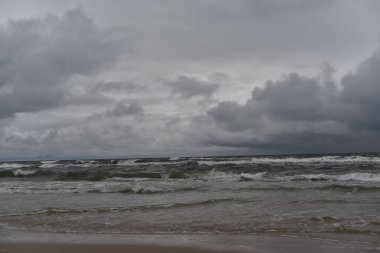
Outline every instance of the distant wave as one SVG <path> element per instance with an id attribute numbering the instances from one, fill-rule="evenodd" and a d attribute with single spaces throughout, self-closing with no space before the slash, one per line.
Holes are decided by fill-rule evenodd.
<path id="1" fill-rule="evenodd" d="M 298 163 L 302 164 L 313 163 L 380 163 L 380 157 L 361 156 L 357 155 L 355 156 L 332 156 L 310 157 L 257 157 L 241 159 L 228 159 L 222 160 L 215 158 L 215 160 L 210 159 L 200 160 L 198 162 L 199 165 L 206 165 L 210 166 L 214 165 L 233 164 L 237 165 L 242 164 L 258 164 L 285 163 Z"/>
<path id="2" fill-rule="evenodd" d="M 15 169 L 29 167 L 34 166 L 30 164 L 11 163 L 2 163 L 4 164 L 0 164 L 0 169 Z"/>
<path id="3" fill-rule="evenodd" d="M 249 164 L 253 163 L 252 160 L 213 160 L 201 160 L 196 162 L 200 165 L 206 165 L 210 166 L 214 165 L 218 165 L 237 164 L 235 165 L 244 164 Z"/>
<path id="4" fill-rule="evenodd" d="M 305 158 L 299 157 L 272 158 L 265 157 L 261 158 L 252 158 L 251 161 L 253 163 L 380 163 L 380 157 L 355 156 L 322 156 L 320 157 L 309 157 Z"/>
<path id="5" fill-rule="evenodd" d="M 59 162 L 55 160 L 47 160 L 45 161 L 39 161 L 43 164 L 53 164 Z"/>

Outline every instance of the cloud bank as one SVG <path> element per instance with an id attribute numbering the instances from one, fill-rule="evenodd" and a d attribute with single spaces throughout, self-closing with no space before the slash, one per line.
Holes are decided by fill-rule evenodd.
<path id="1" fill-rule="evenodd" d="M 193 124 L 204 124 L 203 128 L 207 130 L 198 137 L 208 144 L 238 147 L 246 147 L 278 152 L 344 152 L 376 150 L 380 139 L 380 120 L 377 114 L 380 107 L 380 52 L 378 51 L 360 65 L 357 71 L 348 74 L 343 77 L 339 84 L 331 79 L 333 69 L 329 65 L 324 65 L 320 75 L 313 77 L 308 77 L 295 73 L 285 75 L 282 79 L 275 81 L 267 81 L 263 87 L 256 87 L 252 92 L 251 97 L 243 105 L 233 101 L 222 101 L 216 106 L 209 109 L 204 117 L 196 119 Z M 210 130 L 210 125 L 214 127 Z"/>
<path id="2" fill-rule="evenodd" d="M 142 0 L 115 1 L 111 4 L 96 0 L 71 0 L 67 1 L 21 0 L 19 6 L 35 6 L 20 13 L 11 2 L 0 2 L 0 14 L 11 19 L 0 24 L 0 159 L 43 159 L 161 156 L 350 152 L 379 151 L 380 132 L 380 119 L 377 112 L 380 107 L 380 52 L 376 50 L 380 7 L 374 1 L 328 0 L 309 2 L 299 0 L 273 1 L 217 1 L 209 0 L 181 2 L 172 0 L 160 0 L 155 4 Z"/>

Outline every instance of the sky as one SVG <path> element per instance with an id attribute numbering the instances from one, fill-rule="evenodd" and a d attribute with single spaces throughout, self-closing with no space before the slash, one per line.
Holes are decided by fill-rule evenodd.
<path id="1" fill-rule="evenodd" d="M 380 2 L 376 0 L 281 0 L 195 0 L 189 1 L 167 0 L 16 0 L 0 0 L 0 159 L 44 159 L 232 155 L 350 152 L 380 152 L 380 49 Z"/>

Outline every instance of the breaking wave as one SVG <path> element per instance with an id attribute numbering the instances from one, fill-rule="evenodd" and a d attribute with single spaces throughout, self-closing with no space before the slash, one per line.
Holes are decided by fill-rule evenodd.
<path id="1" fill-rule="evenodd" d="M 253 174 L 245 173 L 241 173 L 240 176 L 242 181 L 248 181 L 252 180 L 253 181 L 258 180 L 262 180 L 263 178 L 267 173 L 268 172 L 258 172 L 260 173 Z"/>
<path id="2" fill-rule="evenodd" d="M 36 173 L 36 171 L 26 170 L 18 169 L 14 171 L 12 171 L 15 177 L 16 176 L 23 176 L 34 175 L 32 174 Z"/>
<path id="3" fill-rule="evenodd" d="M 338 181 L 353 181 L 374 182 L 380 182 L 380 174 L 378 173 L 349 173 L 347 174 L 336 175 L 320 174 L 304 174 L 298 175 L 291 177 L 291 180 L 301 180 L 320 181 L 325 181 L 329 180 Z"/>
<path id="4" fill-rule="evenodd" d="M 13 163 L 2 163 L 4 164 L 0 164 L 0 169 L 15 169 L 29 167 L 33 166 L 31 164 L 27 164 Z"/>

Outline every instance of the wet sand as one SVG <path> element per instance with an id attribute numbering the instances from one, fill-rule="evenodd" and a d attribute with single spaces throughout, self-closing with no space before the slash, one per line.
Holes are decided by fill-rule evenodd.
<path id="1" fill-rule="evenodd" d="M 174 253 L 178 252 L 183 253 L 236 253 L 241 252 L 264 253 L 380 253 L 380 238 L 377 236 L 362 236 L 353 234 L 349 235 L 342 235 L 333 239 L 327 233 L 325 238 L 315 236 L 311 237 L 244 234 L 124 234 L 86 234 L 64 233 L 33 232 L 13 230 L 0 230 L 0 253 L 106 253 L 110 252 L 115 253 L 129 252 L 138 253 L 164 253 Z"/>
<path id="2" fill-rule="evenodd" d="M 380 252 L 379 248 L 376 248 L 370 245 L 362 245 L 358 247 L 354 247 L 351 245 L 345 245 L 341 243 L 325 245 L 322 242 L 318 247 L 305 241 L 301 244 L 291 244 L 295 242 L 289 242 L 289 244 L 280 243 L 278 244 L 275 243 L 264 248 L 263 245 L 257 244 L 256 249 L 247 247 L 239 249 L 210 249 L 190 247 L 180 246 L 136 245 L 108 244 L 69 244 L 47 243 L 0 243 L 0 252 L 3 253 L 110 253 L 124 253 L 128 252 L 139 253 L 242 253 L 246 252 L 259 253 L 294 253 L 298 252 L 317 253 L 359 253 L 366 252 L 373 253 Z"/>
<path id="3" fill-rule="evenodd" d="M 112 253 L 124 253 L 128 252 L 141 253 L 198 253 L 233 253 L 239 251 L 212 250 L 200 249 L 188 247 L 168 246 L 135 245 L 101 245 L 95 244 L 91 245 L 89 244 L 85 245 L 71 244 L 0 244 L 0 252 L 5 253 Z"/>

